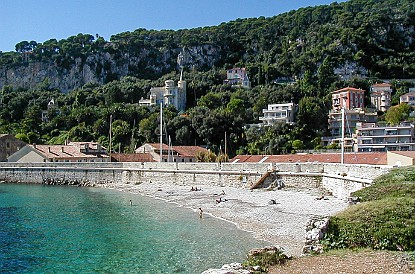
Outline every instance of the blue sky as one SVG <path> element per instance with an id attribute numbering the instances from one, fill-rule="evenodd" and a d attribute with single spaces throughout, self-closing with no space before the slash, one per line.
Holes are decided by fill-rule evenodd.
<path id="1" fill-rule="evenodd" d="M 212 26 L 240 18 L 248 18 L 264 16 L 269 17 L 303 7 L 322 5 L 336 2 L 333 0 L 216 0 L 85 0 L 0 0 L 0 51 L 14 51 L 16 44 L 24 40 L 42 42 L 52 38 L 60 40 L 79 33 L 98 34 L 108 40 L 111 35 L 140 28 L 160 30 L 161 29 L 187 29 L 206 26 Z M 343 2 L 346 0 L 339 0 L 337 2 Z"/>

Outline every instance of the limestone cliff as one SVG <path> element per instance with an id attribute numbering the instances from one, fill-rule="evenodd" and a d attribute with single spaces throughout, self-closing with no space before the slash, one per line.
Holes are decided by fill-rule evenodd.
<path id="1" fill-rule="evenodd" d="M 46 80 L 49 84 L 51 88 L 67 92 L 91 82 L 102 84 L 126 76 L 133 76 L 141 78 L 148 78 L 148 75 L 154 75 L 159 76 L 167 72 L 177 69 L 177 57 L 180 52 L 184 53 L 186 65 L 198 68 L 203 67 L 211 67 L 214 63 L 218 61 L 220 54 L 220 48 L 209 45 L 201 45 L 184 49 L 180 48 L 170 49 L 166 48 L 154 49 L 149 49 L 143 48 L 139 51 L 134 53 L 117 50 L 113 48 L 112 52 L 108 51 L 96 53 L 81 57 L 69 57 L 63 62 L 59 62 L 55 60 L 41 61 L 31 61 L 22 62 L 17 65 L 0 67 L 0 88 L 7 85 L 15 87 L 30 88 L 34 88 L 38 85 Z"/>

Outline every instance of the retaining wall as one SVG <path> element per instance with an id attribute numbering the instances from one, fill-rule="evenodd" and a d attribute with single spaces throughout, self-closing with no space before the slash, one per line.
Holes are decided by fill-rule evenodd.
<path id="1" fill-rule="evenodd" d="M 0 163 L 0 181 L 11 182 L 86 185 L 93 185 L 110 183 L 115 184 L 137 184 L 150 181 L 155 183 L 166 182 L 182 185 L 197 186 L 204 185 L 227 186 L 247 188 L 256 183 L 264 173 L 272 170 L 276 180 L 281 180 L 287 187 L 302 188 L 324 188 L 335 196 L 341 198 L 347 198 L 353 192 L 370 184 L 375 177 L 387 173 L 390 167 L 384 166 L 358 165 L 324 164 L 319 163 L 273 164 L 268 163 L 258 164 L 243 163 L 239 164 L 221 163 L 146 163 Z"/>

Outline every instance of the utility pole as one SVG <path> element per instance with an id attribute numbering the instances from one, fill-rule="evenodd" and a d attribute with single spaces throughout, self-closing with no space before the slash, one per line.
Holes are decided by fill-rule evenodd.
<path id="1" fill-rule="evenodd" d="M 163 130 L 162 132 L 163 128 L 163 120 L 162 122 L 163 118 L 162 116 L 163 114 L 162 107 L 163 107 L 161 102 L 160 105 L 160 158 L 159 162 L 162 162 L 163 151 L 162 150 L 162 142 Z"/>
<path id="2" fill-rule="evenodd" d="M 224 139 L 225 143 L 224 141 L 225 148 L 224 153 L 225 151 L 225 159 L 227 156 L 227 133 L 225 130 L 225 141 Z"/>
<path id="3" fill-rule="evenodd" d="M 344 164 L 344 159 L 345 141 L 345 113 L 346 101 L 347 97 L 345 95 L 343 98 L 342 111 L 341 115 L 342 113 L 341 119 L 342 117 L 341 130 L 341 164 Z"/>

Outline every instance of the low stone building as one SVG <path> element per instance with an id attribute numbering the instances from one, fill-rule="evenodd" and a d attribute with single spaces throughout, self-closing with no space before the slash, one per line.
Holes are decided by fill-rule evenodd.
<path id="1" fill-rule="evenodd" d="M 15 153 L 8 157 L 8 162 L 25 162 L 29 163 L 36 162 L 107 162 L 111 160 L 107 154 L 106 149 L 99 144 L 94 142 L 72 142 L 66 145 L 27 145 Z"/>
<path id="2" fill-rule="evenodd" d="M 0 162 L 6 162 L 8 157 L 22 148 L 26 145 L 26 143 L 16 138 L 12 135 L 8 134 L 0 134 Z"/>

